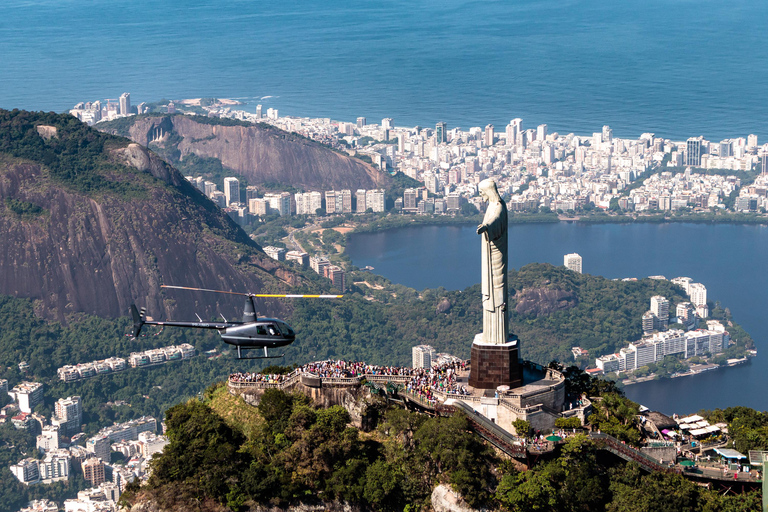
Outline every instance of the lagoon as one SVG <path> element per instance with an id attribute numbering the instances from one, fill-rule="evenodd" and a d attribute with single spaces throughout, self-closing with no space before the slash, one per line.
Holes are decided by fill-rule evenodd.
<path id="1" fill-rule="evenodd" d="M 668 278 L 687 276 L 706 285 L 709 300 L 718 301 L 730 308 L 736 321 L 753 336 L 759 355 L 744 366 L 714 371 L 701 375 L 627 386 L 626 393 L 632 399 L 664 413 L 690 413 L 700 409 L 742 405 L 768 411 L 768 396 L 760 391 L 768 388 L 767 357 L 759 352 L 768 347 L 764 338 L 768 323 L 764 310 L 768 300 L 768 273 L 764 263 L 768 248 L 768 227 L 759 225 L 705 224 L 672 223 L 664 224 L 586 224 L 561 222 L 554 224 L 517 224 L 509 226 L 510 246 L 509 267 L 518 268 L 528 263 L 539 262 L 563 265 L 563 255 L 573 252 L 582 255 L 584 272 L 609 278 L 642 277 L 661 274 Z M 347 243 L 347 252 L 356 266 L 375 266 L 375 272 L 397 283 L 418 289 L 429 288 L 463 289 L 480 281 L 480 241 L 473 226 L 421 226 L 374 233 L 354 234 Z"/>

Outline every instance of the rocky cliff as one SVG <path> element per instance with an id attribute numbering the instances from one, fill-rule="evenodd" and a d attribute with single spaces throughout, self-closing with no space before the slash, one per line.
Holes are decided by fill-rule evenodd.
<path id="1" fill-rule="evenodd" d="M 148 150 L 126 139 L 102 134 L 89 128 L 69 116 L 0 110 L 0 294 L 35 299 L 36 311 L 43 317 L 65 321 L 70 314 L 82 312 L 108 317 L 126 316 L 130 303 L 146 305 L 151 316 L 193 318 L 195 312 L 212 318 L 220 312 L 234 316 L 243 307 L 240 299 L 195 292 L 161 290 L 162 283 L 240 291 L 277 290 L 300 282 L 300 278 L 266 256 L 246 234 L 174 169 Z M 286 314 L 279 301 L 261 303 L 261 314 Z"/>
<path id="2" fill-rule="evenodd" d="M 157 144 L 171 162 L 183 160 L 187 155 L 194 154 L 202 158 L 216 158 L 227 169 L 238 175 L 245 177 L 249 184 L 281 184 L 308 190 L 349 189 L 386 187 L 390 180 L 389 174 L 378 171 L 369 164 L 337 152 L 299 135 L 281 130 L 265 124 L 252 125 L 181 115 L 164 116 L 139 116 L 116 123 L 108 123 L 99 128 L 114 134 L 123 135 L 142 145 Z"/>

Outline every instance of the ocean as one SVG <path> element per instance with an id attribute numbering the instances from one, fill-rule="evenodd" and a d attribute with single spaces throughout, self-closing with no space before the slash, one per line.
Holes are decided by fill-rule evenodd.
<path id="1" fill-rule="evenodd" d="M 328 0 L 324 2 L 252 0 L 163 2 L 143 0 L 6 0 L 0 4 L 0 108 L 65 111 L 80 101 L 113 98 L 130 91 L 133 104 L 168 98 L 218 97 L 239 98 L 252 110 L 258 103 L 278 109 L 281 115 L 326 117 L 353 122 L 360 115 L 375 123 L 388 116 L 401 126 L 430 126 L 445 120 L 449 128 L 494 125 L 499 132 L 513 118 L 522 117 L 526 128 L 547 123 L 550 132 L 590 134 L 609 124 L 617 137 L 636 137 L 647 131 L 677 140 L 700 135 L 716 140 L 756 133 L 763 143 L 768 136 L 768 104 L 762 99 L 768 79 L 768 46 L 764 42 L 768 3 L 742 0 L 649 0 L 640 4 L 626 0 L 496 1 L 433 0 L 384 2 Z"/>

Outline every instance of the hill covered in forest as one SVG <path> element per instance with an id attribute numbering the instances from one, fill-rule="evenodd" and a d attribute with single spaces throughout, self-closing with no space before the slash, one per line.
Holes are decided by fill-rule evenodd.
<path id="1" fill-rule="evenodd" d="M 394 407 L 386 409 L 377 430 L 365 433 L 349 425 L 349 414 L 341 405 L 321 409 L 303 394 L 288 394 L 276 389 L 267 390 L 257 408 L 247 405 L 222 385 L 209 388 L 201 399 L 181 403 L 168 411 L 167 422 L 170 444 L 152 462 L 153 472 L 146 486 L 131 486 L 121 502 L 133 510 L 198 510 L 208 512 L 271 510 L 293 510 L 302 505 L 324 510 L 397 511 L 435 510 L 435 501 L 449 493 L 464 499 L 460 506 L 478 510 L 547 511 L 742 511 L 759 509 L 760 491 L 725 496 L 715 490 L 706 489 L 678 474 L 662 472 L 645 473 L 634 463 L 628 464 L 604 450 L 582 430 L 573 433 L 552 453 L 529 459 L 527 471 L 514 461 L 501 457 L 473 431 L 469 419 L 460 412 L 448 417 L 429 417 Z M 603 430 L 624 423 L 634 432 L 638 405 L 612 392 L 606 392 L 590 419 L 590 428 Z M 733 424 L 746 419 L 765 425 L 768 420 L 761 412 L 730 410 L 716 412 Z"/>
<path id="2" fill-rule="evenodd" d="M 0 294 L 34 299 L 36 312 L 43 317 L 63 321 L 80 312 L 105 317 L 125 316 L 131 301 L 147 306 L 151 314 L 161 318 L 182 310 L 212 317 L 218 313 L 209 296 L 193 292 L 163 295 L 159 286 L 169 284 L 229 289 L 236 282 L 242 290 L 277 290 L 303 282 L 297 274 L 267 257 L 243 230 L 172 167 L 145 148 L 129 140 L 95 131 L 68 115 L 0 110 L 0 230 L 4 237 L 0 249 Z M 262 313 L 284 314 L 288 308 L 277 301 L 262 304 Z M 220 303 L 240 309 L 240 303 L 222 298 Z"/>
<path id="3" fill-rule="evenodd" d="M 99 130 L 127 137 L 158 152 L 166 160 L 186 174 L 209 174 L 217 181 L 218 175 L 223 173 L 240 177 L 249 184 L 270 188 L 290 188 L 312 190 L 387 188 L 390 182 L 389 175 L 376 169 L 369 164 L 294 133 L 287 132 L 267 124 L 254 124 L 233 120 L 176 114 L 178 115 L 140 115 L 97 124 Z"/>

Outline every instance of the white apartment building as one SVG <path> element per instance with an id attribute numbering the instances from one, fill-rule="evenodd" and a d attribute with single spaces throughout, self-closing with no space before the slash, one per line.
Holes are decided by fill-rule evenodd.
<path id="1" fill-rule="evenodd" d="M 300 193 L 296 193 L 294 197 L 296 205 L 296 215 L 316 215 L 318 209 L 322 209 L 322 193 L 314 191 L 312 192 Z M 335 194 L 334 196 L 334 209 L 335 207 Z"/>
<path id="2" fill-rule="evenodd" d="M 263 199 L 268 203 L 271 210 L 278 212 L 280 216 L 291 216 L 291 194 L 287 192 L 283 192 L 281 193 L 269 193 L 265 194 Z"/>
<path id="3" fill-rule="evenodd" d="M 570 270 L 578 273 L 582 273 L 582 258 L 578 253 L 574 253 L 564 255 L 564 266 Z"/>
<path id="4" fill-rule="evenodd" d="M 431 345 L 419 345 L 412 348 L 412 368 L 431 368 L 433 360 L 436 358 L 436 351 Z"/>
<path id="5" fill-rule="evenodd" d="M 74 396 L 60 399 L 55 403 L 55 418 L 63 422 L 64 431 L 60 432 L 64 435 L 68 437 L 78 433 L 82 424 L 82 406 L 80 396 Z"/>
<path id="6" fill-rule="evenodd" d="M 371 190 L 366 190 L 366 211 L 369 207 L 373 212 L 384 212 L 386 208 L 385 192 L 381 189 L 375 189 Z"/>
<path id="7" fill-rule="evenodd" d="M 224 177 L 224 192 L 226 200 L 226 206 L 229 206 L 233 203 L 241 203 L 240 198 L 240 189 L 239 180 L 234 177 Z"/>
<path id="8" fill-rule="evenodd" d="M 703 284 L 699 283 L 691 283 L 689 286 L 689 294 L 691 302 L 694 306 L 706 306 L 707 302 L 707 292 L 706 288 Z"/>
<path id="9" fill-rule="evenodd" d="M 43 399 L 43 386 L 41 383 L 33 382 L 22 382 L 14 387 L 11 391 L 17 402 L 21 412 L 32 413 L 34 409 Z"/>

